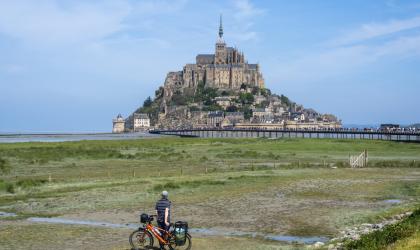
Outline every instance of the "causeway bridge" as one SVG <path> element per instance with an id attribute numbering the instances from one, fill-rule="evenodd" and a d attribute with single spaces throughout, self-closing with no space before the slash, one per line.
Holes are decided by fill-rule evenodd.
<path id="1" fill-rule="evenodd" d="M 339 129 L 335 130 L 298 130 L 276 129 L 255 129 L 233 128 L 226 129 L 210 128 L 205 128 L 201 129 L 183 129 L 163 130 L 155 129 L 148 132 L 152 134 L 171 135 L 185 137 L 217 138 L 271 138 L 275 139 L 280 138 L 312 138 L 319 139 L 323 138 L 336 139 L 357 139 L 380 140 L 395 141 L 416 142 L 420 142 L 420 131 L 391 131 L 393 132 L 376 130 L 372 131 Z"/>

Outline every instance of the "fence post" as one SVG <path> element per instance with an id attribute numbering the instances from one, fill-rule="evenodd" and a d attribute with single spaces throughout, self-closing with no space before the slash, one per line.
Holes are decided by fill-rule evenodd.
<path id="1" fill-rule="evenodd" d="M 368 166 L 367 165 L 368 159 L 368 152 L 366 148 L 364 151 L 364 167 Z"/>
<path id="2" fill-rule="evenodd" d="M 51 175 L 50 173 L 48 179 L 49 183 L 51 183 L 52 179 Z"/>

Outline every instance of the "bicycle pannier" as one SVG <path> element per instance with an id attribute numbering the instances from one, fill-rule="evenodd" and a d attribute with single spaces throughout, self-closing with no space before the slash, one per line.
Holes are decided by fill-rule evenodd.
<path id="1" fill-rule="evenodd" d="M 144 213 L 140 215 L 140 219 L 141 223 L 145 223 L 149 222 L 149 218 L 148 214 L 146 214 Z"/>
<path id="2" fill-rule="evenodd" d="M 179 221 L 175 223 L 174 227 L 175 241 L 177 246 L 182 246 L 185 244 L 187 236 L 188 228 L 188 224 L 187 222 Z"/>

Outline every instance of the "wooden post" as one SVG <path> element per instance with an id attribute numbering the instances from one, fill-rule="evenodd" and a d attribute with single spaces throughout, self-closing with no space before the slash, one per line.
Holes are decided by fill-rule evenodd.
<path id="1" fill-rule="evenodd" d="M 51 183 L 52 179 L 51 175 L 50 173 L 48 179 L 49 183 Z"/>
<path id="2" fill-rule="evenodd" d="M 208 172 L 208 168 L 206 166 L 205 171 L 206 175 Z"/>
<path id="3" fill-rule="evenodd" d="M 368 157 L 368 153 L 366 148 L 364 151 L 364 163 L 363 164 L 365 168 L 367 165 Z"/>
<path id="4" fill-rule="evenodd" d="M 182 177 L 183 174 L 183 169 L 181 165 L 181 170 L 180 173 Z"/>
<path id="5" fill-rule="evenodd" d="M 133 179 L 135 176 L 135 170 L 133 168 L 132 175 Z"/>

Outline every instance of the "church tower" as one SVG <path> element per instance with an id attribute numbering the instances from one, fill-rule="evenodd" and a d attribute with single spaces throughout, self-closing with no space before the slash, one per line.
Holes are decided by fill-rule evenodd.
<path id="1" fill-rule="evenodd" d="M 223 32 L 222 19 L 222 15 L 220 15 L 219 34 L 219 35 L 218 39 L 216 43 L 215 60 L 215 64 L 225 64 L 227 55 L 226 54 L 226 44 L 223 39 Z"/>

